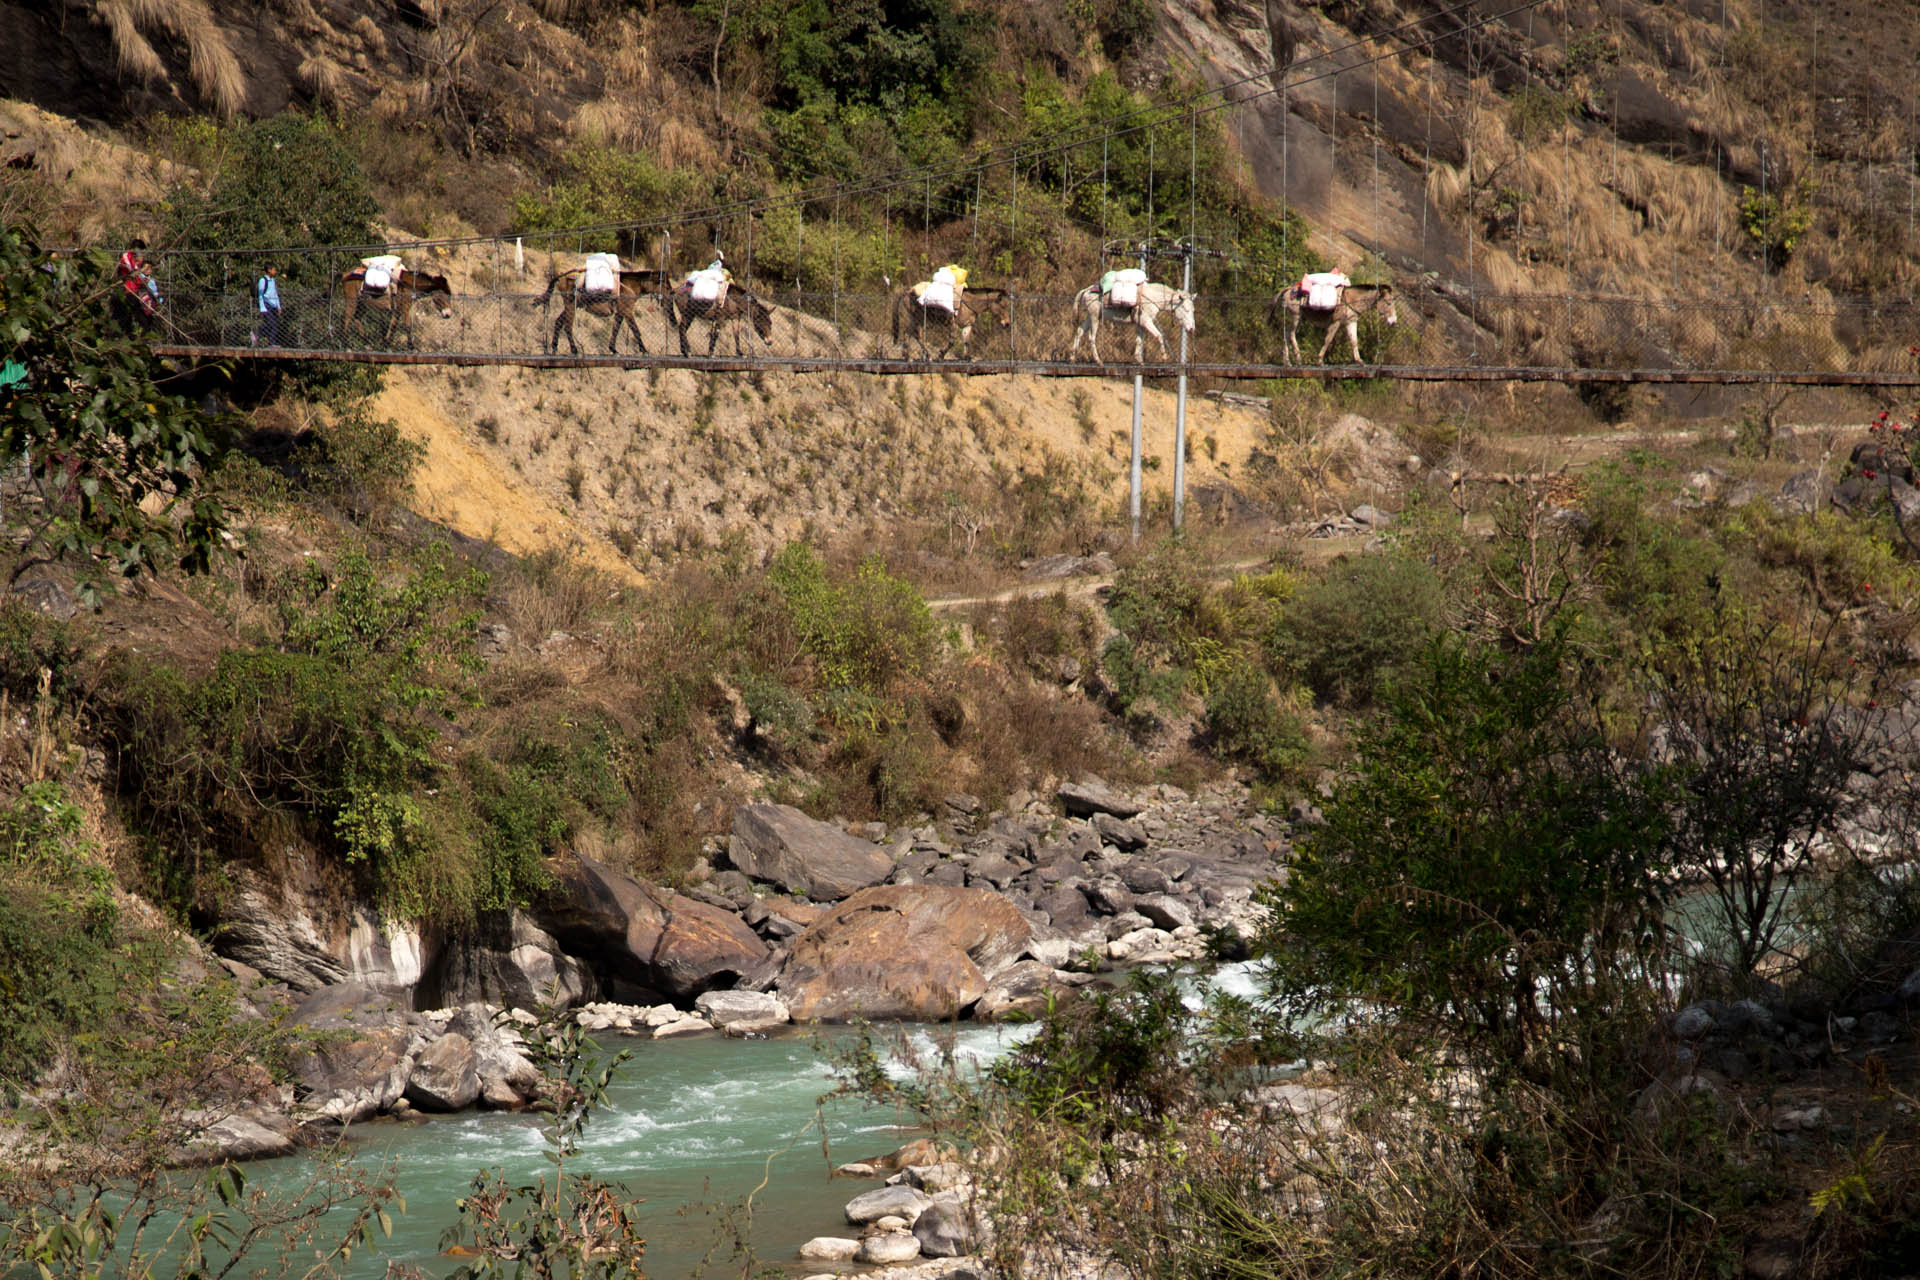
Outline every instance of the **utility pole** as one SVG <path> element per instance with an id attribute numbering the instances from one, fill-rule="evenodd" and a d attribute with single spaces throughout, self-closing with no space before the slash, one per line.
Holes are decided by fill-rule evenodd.
<path id="1" fill-rule="evenodd" d="M 1137 545 L 1140 535 L 1142 499 L 1142 421 L 1143 375 L 1136 370 L 1133 379 L 1133 391 L 1130 460 L 1130 495 L 1131 541 Z M 1150 240 L 1143 240 L 1139 246 L 1139 264 L 1143 273 L 1147 268 Z"/>
<path id="2" fill-rule="evenodd" d="M 1180 328 L 1180 371 L 1177 382 L 1176 430 L 1173 469 L 1173 489 L 1172 526 L 1177 532 L 1183 528 L 1184 519 L 1185 466 L 1188 380 L 1186 371 L 1189 355 L 1189 332 L 1183 324 Z M 1182 292 L 1191 295 L 1193 245 L 1190 240 L 1181 246 L 1183 266 Z"/>

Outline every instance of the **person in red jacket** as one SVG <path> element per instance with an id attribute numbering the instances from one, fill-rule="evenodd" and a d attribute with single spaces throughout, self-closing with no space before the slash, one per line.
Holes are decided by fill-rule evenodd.
<path id="1" fill-rule="evenodd" d="M 144 260 L 143 252 L 147 246 L 144 239 L 135 238 L 119 259 L 118 274 L 126 291 L 139 306 L 143 315 L 151 317 L 161 299 L 156 282 L 152 279 L 150 265 Z"/>

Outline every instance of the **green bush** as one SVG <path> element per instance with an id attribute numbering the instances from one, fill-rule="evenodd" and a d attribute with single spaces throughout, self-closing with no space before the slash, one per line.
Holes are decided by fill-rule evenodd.
<path id="1" fill-rule="evenodd" d="M 164 263 L 169 283 L 188 294 L 216 292 L 223 285 L 243 292 L 257 275 L 258 257 L 223 259 L 218 252 L 233 249 L 291 249 L 322 245 L 364 245 L 376 242 L 373 223 L 380 211 L 345 130 L 323 117 L 286 112 L 264 120 L 243 122 L 223 131 L 225 146 L 217 151 L 220 161 L 205 193 L 180 189 L 172 194 L 165 242 L 173 249 L 214 251 L 203 256 L 175 256 Z M 353 265 L 350 261 L 329 262 L 321 255 L 292 254 L 279 261 L 283 289 L 328 289 L 332 271 Z"/>
<path id="2" fill-rule="evenodd" d="M 283 606 L 284 630 L 280 645 L 223 651 L 210 672 L 195 677 L 122 654 L 100 684 L 105 732 L 118 757 L 123 788 L 158 850 L 156 876 L 179 899 L 192 900 L 203 887 L 205 858 L 255 851 L 272 818 L 289 823 L 362 874 L 383 905 L 410 916 L 465 908 L 471 886 L 422 873 L 440 838 L 419 797 L 440 774 L 429 710 L 444 715 L 465 699 L 458 686 L 469 657 L 473 603 L 485 586 L 485 575 L 456 568 L 443 547 L 423 555 L 405 578 L 390 585 L 362 552 L 344 555 L 332 580 L 317 566 L 308 566 L 303 596 Z"/>
<path id="3" fill-rule="evenodd" d="M 81 842 L 82 815 L 59 783 L 38 781 L 27 786 L 0 814 L 0 1099 L 31 1081 L 67 1037 L 105 1017 L 119 988 L 116 973 L 118 911 L 112 893 L 112 877 Z"/>
<path id="4" fill-rule="evenodd" d="M 1562 1069 L 1586 1038 L 1618 1024 L 1662 946 L 1660 861 L 1665 796 L 1656 780 L 1629 773 L 1610 749 L 1592 691 L 1572 682 L 1559 644 L 1511 657 L 1451 641 L 1430 646 L 1390 695 L 1385 716 L 1362 730 L 1355 765 L 1326 806 L 1326 821 L 1304 840 L 1286 878 L 1261 892 L 1274 914 L 1261 942 L 1281 1004 L 1305 1025 L 1366 1008 L 1389 1011 L 1411 1035 L 1429 1035 L 1472 1052 L 1495 1078 L 1540 1079 Z"/>
<path id="5" fill-rule="evenodd" d="M 1188 1098 L 1192 1083 L 1185 1058 L 1195 1017 L 1172 975 L 1136 968 L 1124 990 L 1103 992 L 1050 1009 L 1038 1032 L 989 1069 L 989 1080 L 1033 1117 L 1104 1136 L 1128 1129 L 1149 1128 Z"/>
<path id="6" fill-rule="evenodd" d="M 1278 782 L 1299 768 L 1308 757 L 1309 747 L 1301 719 L 1279 703 L 1268 673 L 1243 660 L 1230 666 L 1206 699 L 1205 729 L 1217 755 L 1250 766 L 1264 782 Z"/>
<path id="7" fill-rule="evenodd" d="M 1429 565 L 1396 552 L 1348 557 L 1301 586 L 1263 639 L 1271 660 L 1300 678 L 1317 696 L 1341 706 L 1362 707 L 1372 704 L 1401 667 L 1414 659 L 1441 626 L 1444 602 L 1443 587 Z"/>
<path id="8" fill-rule="evenodd" d="M 395 422 L 374 416 L 363 400 L 343 405 L 320 434 L 319 447 L 300 459 L 296 471 L 298 486 L 306 492 L 332 500 L 357 519 L 380 513 L 412 493 L 414 474 L 426 458 L 425 444 L 402 433 Z"/>
<path id="9" fill-rule="evenodd" d="M 766 574 L 789 626 L 811 664 L 814 685 L 830 717 L 843 720 L 866 718 L 868 702 L 887 693 L 898 679 L 920 673 L 934 653 L 935 627 L 924 600 L 910 584 L 887 573 L 877 558 L 869 558 L 850 573 L 834 573 L 804 544 L 792 543 L 775 557 Z"/>
<path id="10" fill-rule="evenodd" d="M 0 687 L 18 704 L 28 704 L 39 696 L 43 674 L 47 681 L 47 692 L 56 704 L 63 704 L 78 691 L 78 663 L 84 655 L 69 624 L 43 615 L 16 599 L 0 602 Z"/>

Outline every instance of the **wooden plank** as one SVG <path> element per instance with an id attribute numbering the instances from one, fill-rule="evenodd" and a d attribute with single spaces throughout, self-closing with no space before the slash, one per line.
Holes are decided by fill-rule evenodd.
<path id="1" fill-rule="evenodd" d="M 1670 385 L 1755 385 L 1869 387 L 1920 387 L 1920 371 L 1693 369 L 1593 369 L 1522 366 L 1428 366 L 1382 365 L 1299 366 L 1268 364 L 1148 363 L 1143 365 L 1058 361 L 986 360 L 969 362 L 839 357 L 684 357 L 668 355 L 560 355 L 497 353 L 335 350 L 152 344 L 154 354 L 165 357 L 224 361 L 356 363 L 382 365 L 508 366 L 541 369 L 686 369 L 714 373 L 779 372 L 802 373 L 842 371 L 892 376 L 949 373 L 965 376 L 1022 375 L 1032 376 L 1130 378 L 1137 372 L 1151 378 L 1172 378 L 1181 375 L 1228 380 L 1295 379 L 1333 381 L 1380 379 L 1396 381 L 1487 383 L 1620 383 Z"/>

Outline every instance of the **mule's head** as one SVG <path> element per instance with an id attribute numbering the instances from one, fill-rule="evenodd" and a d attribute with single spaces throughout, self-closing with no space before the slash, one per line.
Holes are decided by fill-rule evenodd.
<path id="1" fill-rule="evenodd" d="M 1378 308 L 1386 324 L 1392 326 L 1397 324 L 1397 311 L 1395 293 L 1391 286 L 1382 286 L 1381 299 Z"/>
<path id="2" fill-rule="evenodd" d="M 424 300 L 431 295 L 438 295 L 442 299 L 438 304 L 439 315 L 444 321 L 453 319 L 451 304 L 453 293 L 448 278 L 444 275 L 410 271 L 404 275 L 404 286 L 418 299 Z"/>
<path id="3" fill-rule="evenodd" d="M 1184 332 L 1191 334 L 1195 328 L 1195 305 L 1197 300 L 1195 295 L 1182 292 L 1175 292 L 1170 309 Z"/>
<path id="4" fill-rule="evenodd" d="M 763 342 L 770 343 L 774 329 L 774 313 L 772 308 L 753 295 L 743 295 L 749 309 L 754 329 Z"/>
<path id="5" fill-rule="evenodd" d="M 999 329 L 1011 328 L 1014 296 L 1010 290 L 989 294 L 982 294 L 981 299 L 985 303 L 984 310 L 993 327 Z"/>

